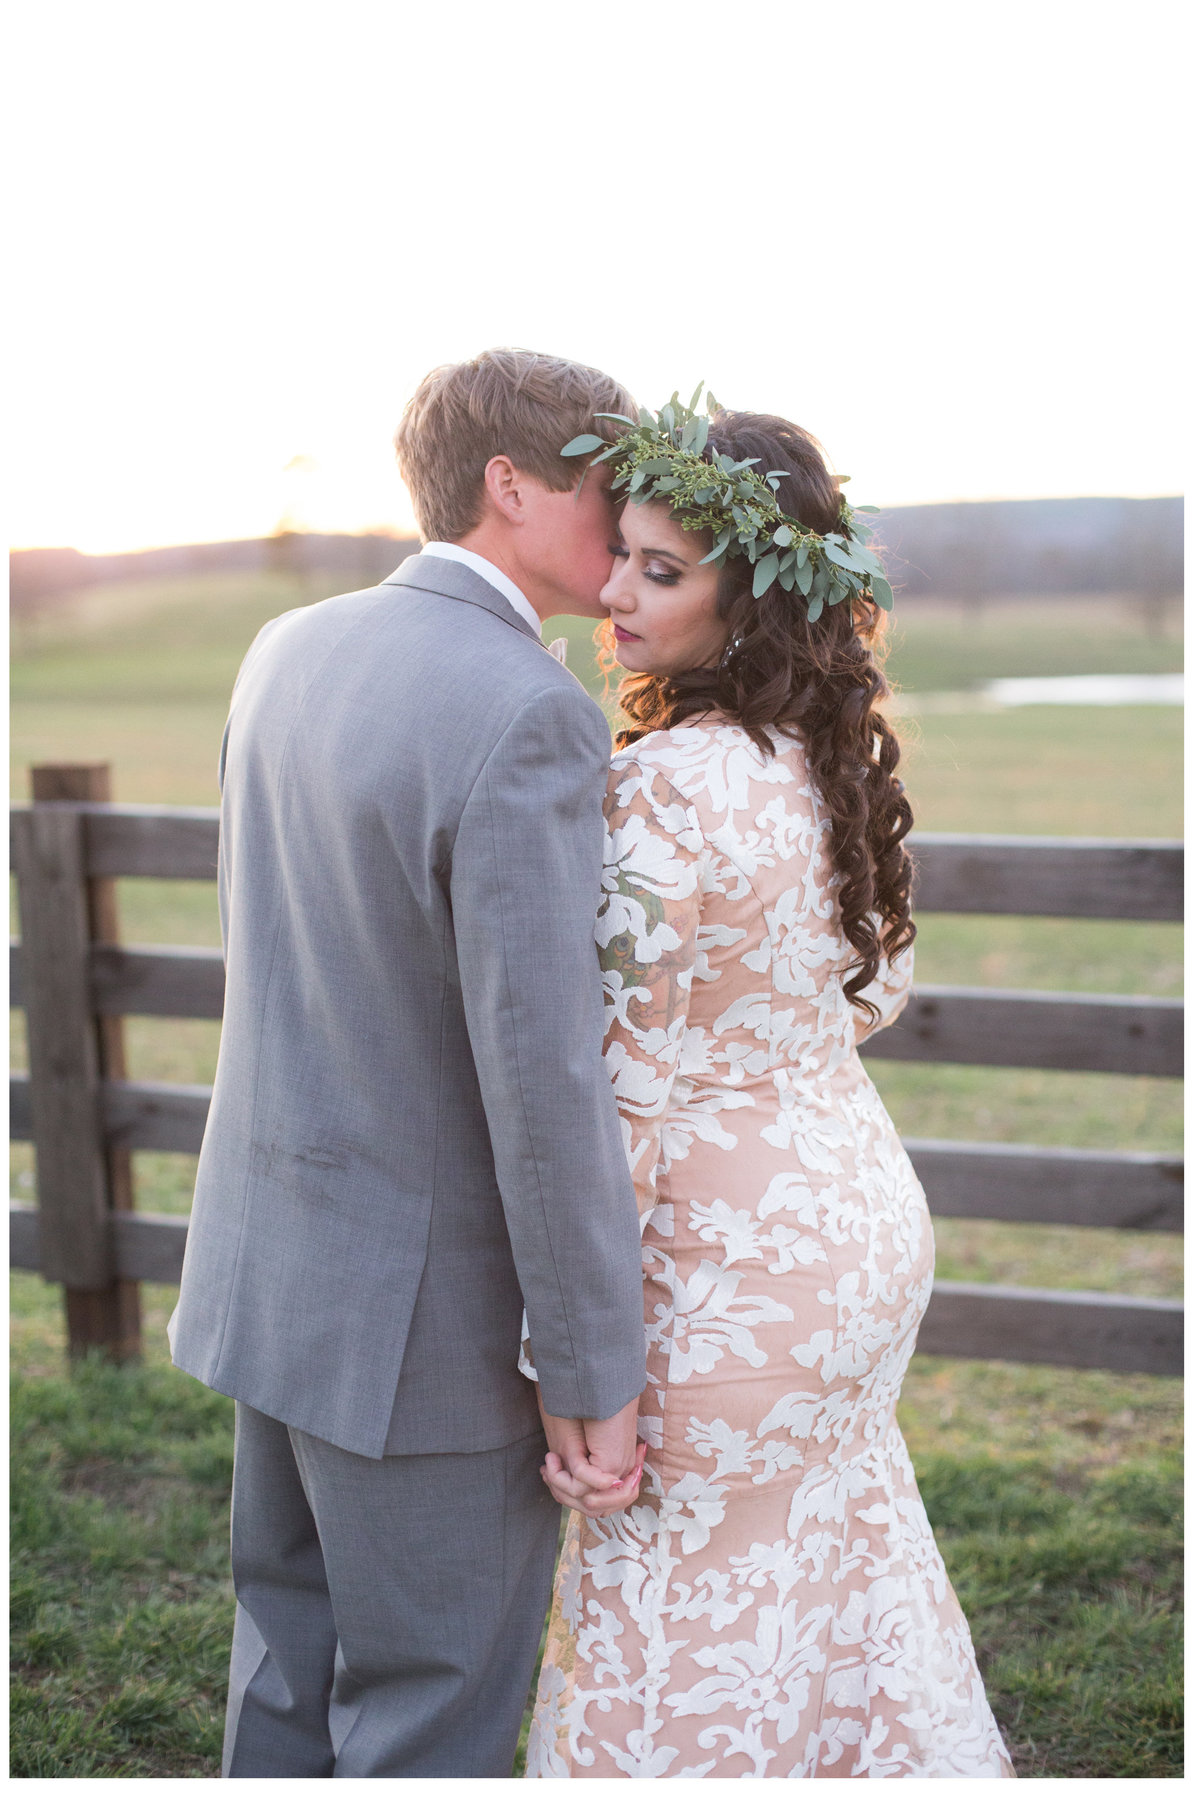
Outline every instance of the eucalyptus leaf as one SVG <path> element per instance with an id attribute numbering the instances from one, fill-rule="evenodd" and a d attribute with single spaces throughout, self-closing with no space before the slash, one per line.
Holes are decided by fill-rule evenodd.
<path id="1" fill-rule="evenodd" d="M 792 540 L 792 526 L 784 524 L 778 527 L 773 534 L 772 541 L 781 547 L 790 545 Z"/>
<path id="2" fill-rule="evenodd" d="M 806 554 L 797 564 L 797 587 L 802 594 L 806 595 L 810 592 L 813 576 L 813 564 Z"/>
<path id="3" fill-rule="evenodd" d="M 700 566 L 714 561 L 723 554 L 729 542 L 732 532 L 727 526 L 718 536 L 711 551 L 701 559 Z"/>
<path id="4" fill-rule="evenodd" d="M 890 612 L 893 608 L 894 598 L 892 589 L 888 581 L 883 576 L 877 576 L 872 579 L 871 586 L 871 596 L 882 609 Z"/>
<path id="5" fill-rule="evenodd" d="M 605 439 L 592 433 L 584 433 L 571 440 L 560 452 L 562 456 L 569 457 L 590 452 L 605 447 Z"/>
<path id="6" fill-rule="evenodd" d="M 807 608 L 807 619 L 810 624 L 820 616 L 824 606 L 824 598 L 818 595 L 811 598 Z"/>
<path id="7" fill-rule="evenodd" d="M 775 580 L 779 571 L 779 558 L 774 553 L 766 555 L 756 564 L 753 579 L 753 597 L 760 597 Z"/>

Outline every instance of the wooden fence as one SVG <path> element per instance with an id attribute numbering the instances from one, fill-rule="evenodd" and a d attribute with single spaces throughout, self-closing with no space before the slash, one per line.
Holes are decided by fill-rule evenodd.
<path id="1" fill-rule="evenodd" d="M 217 811 L 100 803 L 105 770 L 35 769 L 34 802 L 11 813 L 23 938 L 12 949 L 12 1003 L 27 1009 L 31 1073 L 13 1075 L 11 1137 L 35 1143 L 39 1203 L 12 1205 L 12 1259 L 65 1287 L 72 1351 L 98 1345 L 117 1357 L 137 1352 L 137 1281 L 178 1282 L 187 1221 L 132 1209 L 130 1150 L 198 1152 L 210 1089 L 127 1080 L 121 1056 L 120 1019 L 129 1014 L 217 1019 L 222 1013 L 224 978 L 218 950 L 118 945 L 112 883 L 116 877 L 213 879 L 216 871 Z M 867 1044 L 864 1052 L 881 1059 L 1177 1077 L 1182 1075 L 1182 1004 L 1169 999 L 920 986 L 899 1022 Z M 910 839 L 917 861 L 920 911 L 1177 921 L 1182 915 L 1182 847 L 1175 843 L 917 834 Z M 905 1141 L 936 1216 L 1178 1233 L 1183 1227 L 1182 1162 L 1169 1156 L 931 1140 Z M 938 1281 L 919 1337 L 922 1352 L 1174 1375 L 1182 1372 L 1182 1306 L 1175 1301 Z"/>

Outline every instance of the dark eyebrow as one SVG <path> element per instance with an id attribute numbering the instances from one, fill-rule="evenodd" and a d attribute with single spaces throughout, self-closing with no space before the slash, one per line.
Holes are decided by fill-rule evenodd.
<path id="1" fill-rule="evenodd" d="M 672 560 L 682 567 L 687 567 L 689 564 L 686 559 L 665 550 L 654 548 L 642 548 L 641 555 L 648 557 L 655 557 Z"/>

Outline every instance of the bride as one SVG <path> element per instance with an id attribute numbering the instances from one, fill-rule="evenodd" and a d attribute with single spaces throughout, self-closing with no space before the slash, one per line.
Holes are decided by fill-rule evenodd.
<path id="1" fill-rule="evenodd" d="M 572 1511 L 528 1746 L 528 1777 L 1010 1777 L 1013 1771 L 983 1690 L 968 1630 L 931 1533 L 894 1413 L 933 1279 L 933 1242 L 924 1194 L 856 1049 L 899 1014 L 911 982 L 910 809 L 895 773 L 899 745 L 879 706 L 888 691 L 872 651 L 892 595 L 813 438 L 782 419 L 716 410 L 710 426 L 691 403 L 632 419 L 616 445 L 576 438 L 564 454 L 601 452 L 625 501 L 606 604 L 627 717 L 609 779 L 607 868 L 598 932 L 608 1010 L 607 1061 L 618 1098 L 642 1216 L 648 1383 L 641 1405 L 642 1486 L 595 1493 L 549 1454 L 542 1476 Z"/>

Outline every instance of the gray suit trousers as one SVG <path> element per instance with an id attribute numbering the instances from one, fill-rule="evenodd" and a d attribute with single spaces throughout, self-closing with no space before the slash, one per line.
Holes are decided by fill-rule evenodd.
<path id="1" fill-rule="evenodd" d="M 223 1772 L 226 1777 L 509 1777 L 548 1603 L 561 1512 L 539 1479 L 545 1441 L 539 1433 L 488 1452 L 370 1457 L 353 1454 L 238 1403 L 231 1550 L 237 1603 Z"/>

